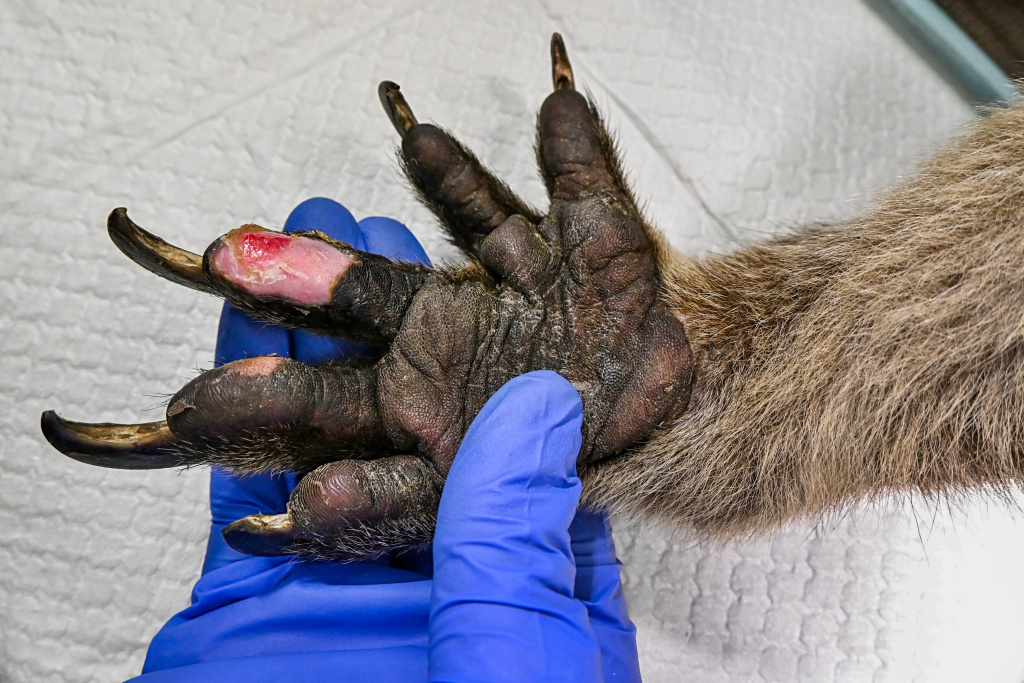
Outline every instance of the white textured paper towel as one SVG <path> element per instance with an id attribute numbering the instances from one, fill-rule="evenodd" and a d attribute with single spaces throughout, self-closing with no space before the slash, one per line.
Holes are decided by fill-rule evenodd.
<path id="1" fill-rule="evenodd" d="M 399 82 L 418 115 L 450 128 L 530 199 L 542 204 L 542 187 L 533 169 L 531 123 L 549 86 L 548 37 L 554 29 L 564 33 L 579 83 L 592 91 L 617 129 L 641 197 L 675 245 L 688 251 L 723 250 L 792 222 L 849 216 L 971 116 L 964 104 L 862 4 L 848 0 L 637 2 L 363 2 L 208 0 L 185 3 L 13 0 L 0 6 L 0 628 L 0 681 L 110 681 L 138 673 L 149 638 L 172 613 L 185 606 L 200 565 L 207 520 L 205 472 L 120 472 L 95 469 L 67 460 L 45 445 L 38 431 L 39 411 L 55 407 L 71 419 L 127 421 L 158 418 L 160 401 L 211 360 L 218 302 L 160 280 L 130 263 L 105 238 L 103 222 L 112 207 L 127 205 L 137 221 L 172 241 L 199 250 L 214 236 L 248 221 L 279 227 L 293 204 L 316 194 L 339 198 L 358 215 L 389 214 L 408 223 L 435 260 L 454 256 L 401 183 L 393 158 L 395 136 L 378 105 L 375 85 L 385 77 Z M 1024 584 L 1017 576 L 1024 554 L 1024 522 L 997 506 L 971 505 L 955 516 L 903 505 L 857 512 L 846 519 L 721 549 L 697 548 L 653 530 L 618 530 L 646 681 L 760 681 L 1019 681 L 1024 667 Z"/>

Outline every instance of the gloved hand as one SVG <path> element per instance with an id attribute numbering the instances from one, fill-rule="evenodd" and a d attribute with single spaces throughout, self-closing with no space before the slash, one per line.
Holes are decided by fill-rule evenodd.
<path id="1" fill-rule="evenodd" d="M 215 469 L 211 476 L 211 532 L 202 576 L 193 591 L 191 606 L 171 619 L 152 641 L 141 681 L 282 680 L 416 681 L 427 678 L 428 626 L 432 678 L 439 680 L 542 680 L 546 676 L 577 680 L 614 680 L 639 680 L 633 627 L 626 616 L 615 558 L 605 518 L 582 512 L 573 524 L 571 551 L 567 529 L 580 494 L 574 468 L 582 418 L 579 397 L 569 384 L 554 373 L 533 373 L 509 382 L 485 407 L 467 434 L 445 488 L 438 526 L 438 581 L 431 611 L 430 550 L 348 564 L 251 557 L 235 552 L 224 543 L 219 530 L 247 514 L 284 512 L 295 477 L 238 477 Z M 314 364 L 360 351 L 357 345 L 255 322 L 226 304 L 218 337 L 217 363 L 276 352 Z M 319 229 L 338 240 L 397 259 L 426 262 L 425 254 L 404 226 L 388 218 L 367 218 L 357 224 L 345 207 L 329 200 L 311 199 L 295 209 L 284 226 L 286 231 Z M 539 609 L 530 620 L 520 611 Z M 501 622 L 514 631 L 494 630 Z M 506 426 L 519 425 L 513 436 Z"/>
<path id="2" fill-rule="evenodd" d="M 502 387 L 485 405 L 468 430 L 445 482 L 434 539 L 434 574 L 430 621 L 430 680 L 449 682 L 488 681 L 640 681 L 634 628 L 628 617 L 607 516 L 577 509 L 582 487 L 576 475 L 576 458 L 581 447 L 582 403 L 573 385 L 554 372 L 542 371 L 519 376 Z"/>

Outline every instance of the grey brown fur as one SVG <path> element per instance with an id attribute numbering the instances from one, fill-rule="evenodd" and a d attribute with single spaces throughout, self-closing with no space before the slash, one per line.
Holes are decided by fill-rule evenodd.
<path id="1" fill-rule="evenodd" d="M 815 519 L 861 500 L 912 493 L 957 497 L 969 493 L 1007 493 L 1021 484 L 1024 437 L 1024 107 L 1017 106 L 978 120 L 971 132 L 890 193 L 863 217 L 834 225 L 812 227 L 720 257 L 698 261 L 664 251 L 667 301 L 682 316 L 695 358 L 695 382 L 689 409 L 677 422 L 657 430 L 648 443 L 617 459 L 604 461 L 586 474 L 586 500 L 696 530 L 703 537 L 722 539 L 768 531 L 796 518 Z"/>

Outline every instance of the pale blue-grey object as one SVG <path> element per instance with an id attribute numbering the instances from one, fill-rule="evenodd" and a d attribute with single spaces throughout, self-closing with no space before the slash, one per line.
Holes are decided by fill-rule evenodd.
<path id="1" fill-rule="evenodd" d="M 973 104 L 1006 106 L 1021 99 L 1021 94 L 1007 75 L 943 10 L 930 0 L 864 0 L 909 43 L 966 99 Z"/>

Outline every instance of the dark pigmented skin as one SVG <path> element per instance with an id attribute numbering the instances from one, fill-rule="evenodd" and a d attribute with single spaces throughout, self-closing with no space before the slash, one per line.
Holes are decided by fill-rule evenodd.
<path id="1" fill-rule="evenodd" d="M 420 123 L 407 134 L 418 142 L 402 148 L 413 182 L 439 214 L 478 265 L 456 270 L 433 270 L 390 263 L 382 257 L 357 253 L 354 267 L 336 283 L 329 305 L 298 307 L 286 300 L 253 295 L 212 268 L 210 254 L 222 247 L 219 240 L 209 248 L 203 265 L 211 280 L 231 302 L 261 317 L 364 340 L 377 340 L 387 348 L 373 370 L 317 373 L 297 364 L 281 364 L 269 378 L 238 376 L 233 387 L 212 392 L 205 386 L 233 375 L 230 366 L 197 378 L 178 394 L 202 409 L 206 422 L 188 429 L 188 439 L 200 442 L 204 435 L 285 424 L 297 440 L 317 441 L 330 426 L 351 423 L 354 401 L 352 383 L 372 387 L 356 394 L 374 402 L 390 447 L 379 448 L 377 424 L 348 432 L 338 427 L 327 441 L 350 458 L 354 447 L 369 453 L 415 453 L 427 458 L 445 475 L 467 427 L 489 397 L 509 379 L 532 370 L 553 370 L 575 385 L 584 402 L 584 440 L 579 460 L 582 465 L 620 453 L 684 411 L 690 391 L 692 362 L 683 326 L 661 300 L 662 284 L 651 236 L 601 144 L 605 134 L 588 101 L 573 90 L 559 90 L 550 95 L 541 110 L 539 152 L 553 201 L 548 214 L 535 222 L 513 210 L 524 206 L 442 130 Z M 242 460 L 220 458 L 219 464 L 249 470 L 255 458 L 251 453 Z M 309 467 L 332 458 L 327 446 L 309 454 Z M 317 419 L 296 414 L 317 396 Z M 346 245 L 333 244 L 347 253 L 356 253 Z M 263 401 L 248 400 L 258 395 L 274 397 Z M 396 331 L 397 310 L 404 314 Z M 186 432 L 171 420 L 172 430 Z"/>
<path id="2" fill-rule="evenodd" d="M 248 517 L 224 529 L 229 544 L 252 554 L 298 553 L 315 557 L 354 558 L 429 542 L 441 488 L 467 428 L 488 399 L 511 378 L 535 370 L 557 371 L 576 387 L 584 405 L 583 442 L 578 461 L 583 466 L 621 455 L 685 412 L 693 381 L 693 359 L 682 322 L 667 307 L 656 233 L 643 221 L 622 176 L 612 143 L 592 105 L 572 88 L 572 76 L 563 54 L 554 64 L 556 90 L 545 100 L 538 118 L 537 158 L 551 201 L 547 215 L 532 210 L 449 134 L 434 125 L 418 123 L 393 83 L 382 84 L 382 99 L 403 138 L 402 160 L 409 179 L 471 264 L 461 268 L 429 269 L 362 252 L 315 232 L 291 238 L 249 236 L 251 243 L 273 243 L 280 253 L 322 253 L 322 247 L 290 243 L 286 239 L 321 239 L 345 255 L 336 261 L 323 299 L 287 287 L 260 291 L 236 273 L 250 273 L 240 241 L 261 227 L 247 226 L 224 236 L 209 247 L 201 261 L 137 228 L 120 209 L 110 218 L 115 241 L 146 268 L 201 291 L 214 291 L 257 318 L 361 341 L 372 350 L 360 363 L 310 367 L 286 358 L 240 360 L 197 377 L 171 399 L 159 452 L 132 446 L 124 467 L 147 457 L 177 464 L 213 463 L 240 472 L 295 471 L 305 475 L 292 494 L 287 515 Z M 51 415 L 43 427 L 54 446 L 75 443 L 74 458 L 111 466 L 114 447 L 100 438 L 107 426 L 67 437 L 75 426 Z M 311 260 L 291 262 L 263 254 L 254 262 L 313 268 Z"/>
<path id="3" fill-rule="evenodd" d="M 430 279 L 413 302 L 395 342 L 378 366 L 382 416 L 389 436 L 400 449 L 410 448 L 429 456 L 446 473 L 466 428 L 489 397 L 509 379 L 532 370 L 555 370 L 572 382 L 583 398 L 585 414 L 581 464 L 618 454 L 685 408 L 689 387 L 690 358 L 682 327 L 659 300 L 659 286 L 651 248 L 637 222 L 615 197 L 602 195 L 560 207 L 558 218 L 546 218 L 533 233 L 524 221 L 517 221 L 493 237 L 513 246 L 533 242 L 538 252 L 496 247 L 482 251 L 483 264 L 499 271 L 514 264 L 521 281 L 532 281 L 536 288 L 524 289 L 472 279 Z M 609 237 L 592 237 L 597 226 L 608 230 Z M 552 266 L 524 273 L 523 266 Z M 511 231 L 521 232 L 516 239 L 508 239 Z"/>
<path id="4" fill-rule="evenodd" d="M 461 228 L 459 243 L 482 263 L 490 278 L 428 281 L 412 305 L 391 350 L 379 365 L 382 394 L 403 397 L 403 401 L 381 407 L 390 437 L 429 455 L 445 473 L 467 427 L 488 397 L 510 378 L 532 370 L 556 370 L 574 384 L 583 399 L 585 414 L 581 463 L 596 461 L 623 451 L 684 410 L 689 396 L 692 362 L 683 327 L 660 300 L 662 287 L 650 231 L 643 223 L 619 172 L 606 134 L 590 104 L 574 90 L 557 90 L 546 99 L 539 116 L 538 157 L 552 200 L 548 215 L 538 220 L 499 182 L 437 127 L 419 125 L 409 131 L 402 146 L 412 180 L 447 226 L 476 225 L 476 232 Z"/>
<path id="5" fill-rule="evenodd" d="M 519 214 L 537 224 L 542 216 L 515 195 L 508 186 L 482 166 L 468 149 L 438 127 L 430 124 L 419 124 L 406 131 L 402 143 L 402 160 L 405 172 L 420 192 L 421 198 L 440 220 L 454 243 L 472 257 L 479 248 L 480 241 L 509 217 Z M 461 202 L 438 201 L 442 197 L 461 197 Z"/>

